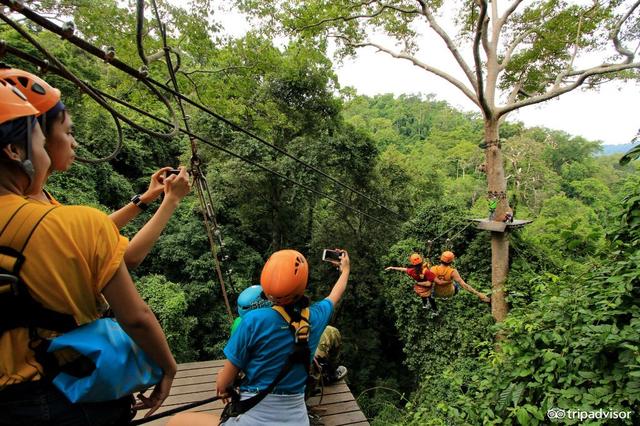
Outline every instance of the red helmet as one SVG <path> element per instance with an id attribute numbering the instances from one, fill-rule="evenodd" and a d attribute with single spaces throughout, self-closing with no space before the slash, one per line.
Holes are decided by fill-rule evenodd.
<path id="1" fill-rule="evenodd" d="M 422 263 L 423 261 L 423 260 L 420 254 L 416 253 L 414 253 L 409 256 L 409 261 L 411 265 L 418 265 Z"/>
<path id="2" fill-rule="evenodd" d="M 18 118 L 30 116 L 34 116 L 38 114 L 38 110 L 30 103 L 28 101 L 23 94 L 10 84 L 0 79 L 0 103 L 2 106 L 0 109 L 0 125 Z"/>
<path id="3" fill-rule="evenodd" d="M 440 258 L 441 262 L 446 263 L 452 263 L 455 258 L 455 256 L 453 252 L 449 251 L 444 251 L 441 256 Z"/>
<path id="4" fill-rule="evenodd" d="M 281 250 L 272 254 L 265 264 L 262 271 L 260 280 L 264 292 L 270 300 L 279 305 L 286 305 L 295 302 L 304 292 L 306 288 L 308 277 L 308 264 L 304 256 L 296 250 Z"/>
<path id="5" fill-rule="evenodd" d="M 56 105 L 61 100 L 61 94 L 59 90 L 51 86 L 42 79 L 31 73 L 15 68 L 0 68 L 0 79 L 5 80 L 17 88 L 38 111 L 38 116 L 48 111 Z"/>

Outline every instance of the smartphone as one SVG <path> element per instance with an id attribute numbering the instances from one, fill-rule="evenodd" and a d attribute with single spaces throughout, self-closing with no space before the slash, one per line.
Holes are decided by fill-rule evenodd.
<path id="1" fill-rule="evenodd" d="M 340 251 L 329 249 L 324 249 L 322 257 L 323 262 L 324 261 L 331 262 L 335 261 L 336 262 L 340 262 L 342 254 L 342 251 Z"/>
<path id="2" fill-rule="evenodd" d="M 165 177 L 168 177 L 172 175 L 178 175 L 180 173 L 180 169 L 170 169 L 165 172 Z"/>

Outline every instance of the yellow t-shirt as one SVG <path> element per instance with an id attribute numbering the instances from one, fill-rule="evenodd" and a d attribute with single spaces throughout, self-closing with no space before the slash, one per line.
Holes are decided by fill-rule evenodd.
<path id="1" fill-rule="evenodd" d="M 93 208 L 77 206 L 62 206 L 56 208 L 45 217 L 34 232 L 24 253 L 26 259 L 21 271 L 21 276 L 35 300 L 47 308 L 66 314 L 72 314 L 79 326 L 99 318 L 97 303 L 104 287 L 111 279 L 121 263 L 129 241 L 120 235 L 113 222 L 103 213 Z M 40 379 L 41 366 L 34 360 L 34 353 L 28 347 L 28 331 L 25 327 L 4 332 L 0 339 L 0 389 L 11 384 Z M 11 215 L 26 200 L 18 195 L 2 195 L 0 199 L 0 229 L 8 222 Z M 31 200 L 28 208 L 47 210 L 51 205 Z M 50 332 L 42 335 L 54 335 Z"/>
<path id="2" fill-rule="evenodd" d="M 455 285 L 454 287 L 452 276 L 455 269 L 449 266 L 439 264 L 431 267 L 431 271 L 435 274 L 437 278 L 445 282 L 444 284 L 436 284 L 435 289 L 435 297 L 451 297 L 455 292 Z"/>

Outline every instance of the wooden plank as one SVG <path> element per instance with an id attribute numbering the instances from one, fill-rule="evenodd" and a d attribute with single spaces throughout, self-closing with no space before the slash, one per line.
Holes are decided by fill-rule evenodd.
<path id="1" fill-rule="evenodd" d="M 189 403 L 206 399 L 215 395 L 215 382 L 218 370 L 222 367 L 223 361 L 216 360 L 212 361 L 197 362 L 180 365 L 169 396 L 164 403 L 156 413 L 162 413 Z M 327 426 L 350 425 L 363 425 L 368 424 L 367 420 L 361 412 L 348 386 L 344 380 L 324 388 L 322 399 L 319 393 L 308 401 L 310 406 L 314 407 L 314 412 L 320 415 Z M 222 401 L 216 401 L 188 410 L 190 411 L 220 414 L 223 408 Z M 164 418 L 147 424 L 151 426 L 165 426 L 169 418 Z M 146 410 L 137 413 L 136 419 L 143 417 Z"/>
<path id="2" fill-rule="evenodd" d="M 367 419 L 361 411 L 354 411 L 347 413 L 342 413 L 333 415 L 325 416 L 321 416 L 321 419 L 324 425 L 325 426 L 335 426 L 348 425 L 352 423 L 367 421 Z"/>
<path id="3" fill-rule="evenodd" d="M 175 378 L 173 382 L 172 386 L 181 386 L 197 384 L 208 383 L 215 387 L 215 384 L 217 373 L 212 373 L 196 376 L 189 377 Z"/>
<path id="4" fill-rule="evenodd" d="M 504 232 L 507 226 L 506 223 L 487 220 L 483 220 L 477 223 L 477 229 L 496 232 Z"/>
<path id="5" fill-rule="evenodd" d="M 340 402 L 350 401 L 354 399 L 352 394 L 350 392 L 341 393 L 328 395 L 325 395 L 320 405 L 320 397 L 314 397 L 309 399 L 309 405 L 311 406 L 331 404 L 333 403 Z"/>
<path id="6" fill-rule="evenodd" d="M 220 367 L 224 364 L 224 360 L 212 360 L 208 361 L 201 361 L 179 364 L 178 367 L 178 371 L 181 371 L 193 369 L 207 368 L 216 367 Z"/>
<path id="7" fill-rule="evenodd" d="M 316 413 L 322 417 L 337 414 L 348 412 L 356 411 L 360 411 L 360 408 L 354 400 L 351 400 L 343 402 L 328 404 L 324 404 L 320 406 L 316 406 L 312 408 L 312 412 Z"/>

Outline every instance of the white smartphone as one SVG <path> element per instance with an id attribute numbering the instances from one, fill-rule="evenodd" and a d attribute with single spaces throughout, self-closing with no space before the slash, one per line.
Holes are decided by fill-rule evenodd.
<path id="1" fill-rule="evenodd" d="M 324 249 L 323 252 L 322 259 L 323 261 L 332 262 L 340 262 L 342 254 L 342 252 L 340 251 L 329 249 Z"/>

